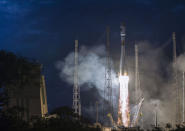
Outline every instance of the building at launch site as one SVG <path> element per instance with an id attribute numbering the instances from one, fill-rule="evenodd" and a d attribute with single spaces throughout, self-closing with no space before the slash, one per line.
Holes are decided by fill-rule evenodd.
<path id="1" fill-rule="evenodd" d="M 29 68 L 19 81 L 20 81 L 20 83 L 14 84 L 10 84 L 6 87 L 8 92 L 8 96 L 9 98 L 8 103 L 5 107 L 5 109 L 9 109 L 12 108 L 17 107 L 22 109 L 17 115 L 21 118 L 27 121 L 28 120 L 35 117 L 44 117 L 47 113 L 48 115 L 47 97 L 46 92 L 45 78 L 44 77 L 41 73 L 42 69 L 42 65 L 37 63 L 29 63 Z M 22 72 L 24 71 L 22 70 L 21 70 Z"/>

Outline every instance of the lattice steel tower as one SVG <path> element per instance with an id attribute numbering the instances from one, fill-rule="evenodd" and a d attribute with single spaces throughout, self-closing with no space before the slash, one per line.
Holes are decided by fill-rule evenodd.
<path id="1" fill-rule="evenodd" d="M 180 122 L 180 116 L 181 118 L 180 113 L 180 97 L 178 83 L 178 78 L 176 77 L 178 77 L 176 65 L 177 64 L 176 55 L 176 38 L 175 33 L 174 31 L 172 35 L 173 43 L 173 70 L 174 84 L 174 88 L 176 91 L 176 123 L 179 124 Z"/>
<path id="2" fill-rule="evenodd" d="M 138 97 L 139 93 L 138 95 L 139 81 L 139 77 L 138 64 L 138 46 L 139 45 L 135 44 L 135 100 L 136 104 L 138 101 L 139 95 Z"/>
<path id="3" fill-rule="evenodd" d="M 108 107 L 106 108 L 109 108 L 105 111 L 109 111 L 107 112 L 112 113 L 113 109 L 111 108 L 113 108 L 112 101 L 112 83 L 111 72 L 111 68 L 110 53 L 110 29 L 111 28 L 107 27 L 106 32 L 106 37 L 107 35 L 106 40 L 106 59 L 105 74 L 105 78 L 104 93 L 104 100 L 105 98 L 104 104 L 104 108 Z M 107 114 L 105 114 L 105 117 L 107 117 Z M 108 102 L 108 103 L 106 102 L 107 100 Z"/>
<path id="4" fill-rule="evenodd" d="M 73 108 L 75 113 L 77 113 L 80 117 L 81 113 L 81 109 L 80 94 L 80 89 L 78 85 L 78 40 L 75 40 L 75 52 L 74 56 L 75 60 L 74 59 L 75 64 L 74 69 L 74 80 L 73 95 L 73 105 L 72 109 Z"/>
<path id="5" fill-rule="evenodd" d="M 135 103 L 137 104 L 139 100 L 140 99 L 144 98 L 142 91 L 141 85 L 140 82 L 139 67 L 139 51 L 138 46 L 139 45 L 135 44 Z M 140 114 L 139 118 L 140 116 L 140 121 L 139 121 L 140 123 L 137 122 L 136 124 L 138 124 L 136 125 L 140 124 L 140 127 L 143 128 L 143 105 L 142 105 L 140 110 Z"/>

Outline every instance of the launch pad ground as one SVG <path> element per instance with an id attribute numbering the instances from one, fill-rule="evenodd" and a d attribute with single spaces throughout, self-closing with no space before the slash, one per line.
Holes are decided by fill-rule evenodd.
<path id="1" fill-rule="evenodd" d="M 101 127 L 102 131 L 144 131 L 138 127 L 121 127 L 117 129 L 114 129 L 110 127 L 102 127 L 102 129 Z"/>

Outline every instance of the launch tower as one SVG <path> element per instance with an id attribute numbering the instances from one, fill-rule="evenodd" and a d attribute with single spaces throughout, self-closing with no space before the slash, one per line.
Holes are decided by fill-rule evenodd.
<path id="1" fill-rule="evenodd" d="M 107 124 L 107 115 L 108 113 L 112 114 L 113 112 L 112 91 L 112 85 L 111 70 L 110 52 L 110 29 L 111 28 L 107 27 L 106 32 L 106 58 L 105 73 L 105 78 L 104 93 L 103 111 L 103 115 L 104 123 Z"/>
<path id="2" fill-rule="evenodd" d="M 107 27 L 107 31 L 106 32 L 107 36 L 106 43 L 106 59 L 105 74 L 105 78 L 104 93 L 104 99 L 105 97 L 104 103 L 104 118 L 107 119 L 107 113 L 111 113 L 111 115 L 113 111 L 112 107 L 113 109 L 112 104 L 112 85 L 111 70 L 110 52 L 110 29 L 111 28 Z M 106 111 L 105 109 L 106 107 L 107 109 Z"/>
<path id="3" fill-rule="evenodd" d="M 81 115 L 81 110 L 80 95 L 80 89 L 78 85 L 78 40 L 75 40 L 75 54 L 74 58 L 75 56 L 75 60 L 74 75 L 74 80 L 73 95 L 73 106 L 74 112 L 78 114 L 80 117 Z"/>
<path id="4" fill-rule="evenodd" d="M 179 90 L 178 81 L 178 77 L 177 79 L 178 75 L 176 65 L 177 61 L 176 54 L 176 38 L 175 33 L 174 31 L 172 35 L 173 43 L 173 68 L 174 82 L 174 88 L 176 91 L 176 124 L 179 124 L 180 122 L 180 116 L 181 118 L 180 109 L 180 97 Z"/>

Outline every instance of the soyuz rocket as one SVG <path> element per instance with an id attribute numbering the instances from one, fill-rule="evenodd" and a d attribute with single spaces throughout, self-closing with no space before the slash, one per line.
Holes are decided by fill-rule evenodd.
<path id="1" fill-rule="evenodd" d="M 127 74 L 126 68 L 125 65 L 126 67 L 125 61 L 126 63 L 125 58 L 125 37 L 126 35 L 125 30 L 125 26 L 123 22 L 120 27 L 121 31 L 120 30 L 121 42 L 121 50 L 120 65 L 120 75 L 122 75 L 126 73 Z"/>
<path id="2" fill-rule="evenodd" d="M 125 27 L 123 23 L 120 27 L 121 29 L 120 33 L 121 37 L 121 51 L 120 64 L 119 81 L 120 85 L 119 92 L 119 96 L 118 113 L 118 120 L 117 124 L 121 126 L 128 127 L 130 124 L 130 116 L 129 99 L 129 91 L 128 89 L 129 77 L 127 73 L 126 64 L 126 62 L 125 57 L 126 59 L 125 50 L 125 35 L 126 37 L 125 31 Z"/>

